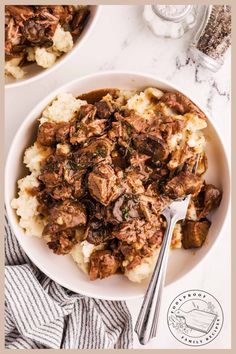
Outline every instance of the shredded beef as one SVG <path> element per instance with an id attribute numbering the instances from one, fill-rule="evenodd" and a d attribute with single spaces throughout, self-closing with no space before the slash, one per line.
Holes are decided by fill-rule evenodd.
<path id="1" fill-rule="evenodd" d="M 41 124 L 38 130 L 37 143 L 43 146 L 51 146 L 52 154 L 42 161 L 38 178 L 40 185 L 33 191 L 39 203 L 38 212 L 48 221 L 43 232 L 50 248 L 57 254 L 68 254 L 77 242 L 79 233 L 83 239 L 96 247 L 89 259 L 89 274 L 91 280 L 102 279 L 120 271 L 124 273 L 133 269 L 143 262 L 143 258 L 152 256 L 154 251 L 161 246 L 166 228 L 166 220 L 162 214 L 164 207 L 174 200 L 190 194 L 191 200 L 186 219 L 173 237 L 173 243 L 182 236 L 182 244 L 185 249 L 200 247 L 205 241 L 211 223 L 206 218 L 210 212 L 219 206 L 223 193 L 213 185 L 204 183 L 201 175 L 207 170 L 206 155 L 201 154 L 196 175 L 191 172 L 196 160 L 196 151 L 186 144 L 173 152 L 170 142 L 171 138 L 185 129 L 186 121 L 179 116 L 169 116 L 169 110 L 163 111 L 163 103 L 159 103 L 150 115 L 144 115 L 118 107 L 117 103 L 110 102 L 100 97 L 94 102 L 81 106 L 76 116 L 67 123 L 48 122 Z M 201 118 L 201 112 L 187 99 L 175 93 L 165 93 L 161 100 L 179 113 L 196 112 Z M 51 8 L 53 16 L 61 18 L 64 7 L 55 6 Z M 68 7 L 68 12 L 63 13 L 68 20 L 72 14 Z"/>
<path id="2" fill-rule="evenodd" d="M 56 142 L 56 134 L 58 127 L 56 123 L 46 122 L 39 126 L 37 140 L 41 145 L 48 146 L 53 146 Z"/>
<path id="3" fill-rule="evenodd" d="M 112 105 L 109 101 L 102 100 L 100 101 L 95 103 L 95 108 L 96 106 L 97 111 L 96 113 L 99 118 L 104 119 L 108 119 L 114 112 L 115 111 L 113 106 Z"/>
<path id="4" fill-rule="evenodd" d="M 47 224 L 44 228 L 43 233 L 45 235 L 49 234 L 53 234 L 57 232 L 76 227 L 76 226 L 85 225 L 87 220 L 86 215 L 85 209 L 81 203 L 77 203 L 71 200 L 67 200 L 63 202 L 56 205 L 50 210 Z"/>
<path id="5" fill-rule="evenodd" d="M 175 109 L 178 113 L 182 114 L 189 113 L 195 113 L 201 118 L 205 120 L 206 120 L 206 116 L 205 115 L 191 100 L 181 93 L 166 92 L 160 99 L 160 101 L 164 102 L 171 108 Z"/>
<path id="6" fill-rule="evenodd" d="M 73 247 L 78 241 L 76 237 L 76 231 L 73 229 L 70 229 L 58 232 L 52 234 L 51 237 L 50 241 L 48 242 L 47 243 L 50 249 L 52 249 L 54 253 L 60 255 L 64 255 L 69 253 Z"/>
<path id="7" fill-rule="evenodd" d="M 88 179 L 88 188 L 91 196 L 101 203 L 106 206 L 111 202 L 117 198 L 123 191 L 120 185 L 119 178 L 116 174 L 114 170 L 109 164 L 101 163 L 93 169 L 90 173 Z"/>
<path id="8" fill-rule="evenodd" d="M 222 192 L 212 184 L 205 184 L 202 189 L 195 203 L 197 208 L 199 218 L 203 218 L 207 216 L 208 214 L 219 206 L 222 198 Z"/>
<path id="9" fill-rule="evenodd" d="M 97 251 L 93 252 L 90 258 L 90 265 L 89 272 L 90 280 L 102 279 L 116 273 L 119 267 L 119 263 L 115 257 L 110 253 L 112 252 L 108 250 L 100 250 L 102 251 Z"/>
<path id="10" fill-rule="evenodd" d="M 165 194 L 174 199 L 179 198 L 180 198 L 189 194 L 194 194 L 199 193 L 200 190 L 202 186 L 203 181 L 200 177 L 190 172 L 180 172 L 178 175 L 168 181 L 166 185 L 164 186 L 164 190 Z"/>

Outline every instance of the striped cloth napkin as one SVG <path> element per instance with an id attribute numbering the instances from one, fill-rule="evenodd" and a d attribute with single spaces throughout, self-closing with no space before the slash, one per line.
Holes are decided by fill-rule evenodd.
<path id="1" fill-rule="evenodd" d="M 6 217 L 5 234 L 5 258 L 6 262 L 5 281 L 5 348 L 10 349 L 44 349 L 48 348 L 57 349 L 132 349 L 133 340 L 132 319 L 125 302 L 97 300 L 74 293 L 64 288 L 47 277 L 33 264 L 20 247 L 10 228 Z"/>

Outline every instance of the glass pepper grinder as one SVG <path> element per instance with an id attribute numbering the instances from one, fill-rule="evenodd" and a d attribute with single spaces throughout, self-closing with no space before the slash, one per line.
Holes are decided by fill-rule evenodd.
<path id="1" fill-rule="evenodd" d="M 183 36 L 189 29 L 193 28 L 196 23 L 197 17 L 197 6 L 191 5 L 148 5 L 144 6 L 143 17 L 148 26 L 156 36 L 170 38 L 179 38 Z"/>
<path id="2" fill-rule="evenodd" d="M 200 26 L 195 34 L 191 44 L 190 45 L 190 54 L 198 63 L 214 72 L 215 72 L 221 67 L 224 62 L 224 55 L 230 46 L 231 44 L 231 7 L 228 5 L 210 5 L 206 6 L 202 17 L 202 22 Z"/>

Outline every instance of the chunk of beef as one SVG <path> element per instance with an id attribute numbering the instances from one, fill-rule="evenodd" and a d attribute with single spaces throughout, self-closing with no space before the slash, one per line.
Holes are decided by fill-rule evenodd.
<path id="1" fill-rule="evenodd" d="M 70 132 L 73 125 L 69 123 L 59 123 L 61 124 L 57 124 L 56 137 L 56 141 L 60 143 L 65 143 L 69 141 L 70 136 Z"/>
<path id="2" fill-rule="evenodd" d="M 82 195 L 85 187 L 83 184 L 84 177 L 86 173 L 86 168 L 85 166 L 81 166 L 77 161 L 74 155 L 72 154 L 65 164 L 63 178 L 64 176 L 64 179 L 68 184 L 73 186 L 77 195 Z"/>
<path id="3" fill-rule="evenodd" d="M 125 149 L 129 149 L 130 147 L 131 140 L 132 136 L 132 127 L 124 121 L 120 121 L 116 122 L 112 122 L 111 128 L 109 129 L 108 134 L 109 139 L 116 142 L 121 146 L 127 148 Z"/>
<path id="4" fill-rule="evenodd" d="M 76 230 L 74 229 L 69 229 L 63 231 L 57 232 L 52 234 L 51 237 L 50 241 L 48 242 L 47 243 L 50 249 L 52 249 L 55 254 L 60 255 L 64 255 L 69 253 L 75 244 L 79 243 L 78 242 L 76 235 Z"/>
<path id="5" fill-rule="evenodd" d="M 71 187 L 63 184 L 60 185 L 54 188 L 49 192 L 53 199 L 58 200 L 63 200 L 70 199 L 72 195 L 73 191 Z"/>
<path id="6" fill-rule="evenodd" d="M 112 142 L 109 139 L 105 138 L 98 138 L 93 140 L 92 140 L 87 144 L 76 152 L 74 155 L 75 160 L 77 164 L 78 164 L 82 167 L 91 167 L 94 165 L 106 160 L 108 162 L 112 161 L 110 155 L 113 148 Z"/>
<path id="7" fill-rule="evenodd" d="M 37 192 L 37 196 L 36 196 L 39 203 L 38 208 L 37 206 L 37 211 L 41 214 L 48 217 L 49 211 L 56 203 L 56 202 L 49 193 L 48 190 L 44 189 L 38 193 Z"/>
<path id="8" fill-rule="evenodd" d="M 171 198 L 176 199 L 176 198 L 180 198 L 189 194 L 198 194 L 202 186 L 203 182 L 199 176 L 197 176 L 190 172 L 180 172 L 178 175 L 169 180 L 163 189 L 164 189 L 164 193 Z"/>
<path id="9" fill-rule="evenodd" d="M 136 253 L 136 251 L 135 246 L 134 248 L 132 244 L 129 244 L 124 241 L 118 241 L 118 245 L 116 244 L 114 248 L 114 252 L 115 250 L 115 249 L 121 252 L 123 255 L 125 259 L 132 259 Z"/>
<path id="10" fill-rule="evenodd" d="M 185 119 L 175 119 L 170 116 L 168 116 L 157 114 L 156 120 L 153 123 L 150 127 L 148 132 L 150 134 L 158 137 L 166 142 L 170 140 L 172 136 L 183 131 L 186 125 L 187 124 Z"/>
<path id="11" fill-rule="evenodd" d="M 48 146 L 52 146 L 56 144 L 57 143 L 65 143 L 69 141 L 70 135 L 71 126 L 73 126 L 69 123 L 60 123 L 46 122 L 39 126 L 37 140 L 41 145 Z"/>
<path id="12" fill-rule="evenodd" d="M 89 8 L 84 6 L 81 6 L 78 13 L 77 11 L 73 17 L 73 20 L 71 24 L 71 29 L 72 29 L 71 33 L 73 36 L 77 36 L 81 33 L 87 22 L 89 18 L 90 12 Z"/>
<path id="13" fill-rule="evenodd" d="M 91 222 L 86 233 L 87 233 L 87 235 L 86 240 L 90 243 L 94 244 L 95 245 L 99 245 L 113 238 L 112 235 L 112 228 L 110 224 L 105 225 L 100 221 L 95 221 Z"/>
<path id="14" fill-rule="evenodd" d="M 96 113 L 99 118 L 107 120 L 110 116 L 114 113 L 115 109 L 111 103 L 108 101 L 102 100 L 100 101 L 95 103 L 95 107 L 97 108 L 97 112 Z"/>
<path id="15" fill-rule="evenodd" d="M 133 171 L 131 170 L 133 169 L 127 169 L 127 171 L 125 175 L 125 179 L 126 180 L 122 181 L 122 186 L 124 187 L 124 191 L 127 193 L 138 195 L 138 194 L 142 194 L 146 191 L 145 190 L 143 183 L 142 184 L 143 177 L 140 173 Z"/>
<path id="16" fill-rule="evenodd" d="M 84 142 L 89 138 L 102 135 L 104 132 L 106 125 L 106 120 L 102 119 L 94 119 L 89 122 L 87 122 L 87 118 L 83 118 L 81 121 L 77 122 L 77 124 L 71 129 L 70 134 L 70 142 L 72 145 L 77 144 L 83 143 Z"/>
<path id="17" fill-rule="evenodd" d="M 107 250 L 100 250 L 92 253 L 90 260 L 89 272 L 90 280 L 95 280 L 99 278 L 102 279 L 116 273 L 119 267 L 119 263 L 117 259 L 111 254 L 111 251 Z"/>
<path id="18" fill-rule="evenodd" d="M 65 201 L 57 204 L 51 209 L 49 213 L 48 222 L 43 231 L 43 235 L 51 234 L 71 228 L 82 225 L 86 224 L 86 214 L 85 209 L 81 203 L 77 203 L 70 200 Z"/>
<path id="19" fill-rule="evenodd" d="M 70 130 L 70 140 L 71 144 L 77 144 L 85 142 L 89 138 L 91 138 L 97 136 L 102 135 L 105 129 L 106 124 L 106 120 L 104 119 L 96 119 L 95 114 L 96 116 L 97 108 L 93 105 L 91 104 L 81 105 L 79 112 L 78 113 L 77 120 L 74 125 Z"/>
<path id="20" fill-rule="evenodd" d="M 163 227 L 162 229 L 158 230 L 147 240 L 149 245 L 152 247 L 153 246 L 155 246 L 157 248 L 161 246 L 163 240 L 164 234 L 164 232 Z"/>
<path id="21" fill-rule="evenodd" d="M 65 163 L 66 165 L 65 159 L 60 156 L 58 156 L 50 155 L 46 160 L 41 170 L 41 173 L 38 178 L 40 180 L 48 187 L 54 187 L 62 183 L 63 181 L 63 175 L 64 169 Z"/>
<path id="22" fill-rule="evenodd" d="M 141 153 L 146 155 L 151 156 L 153 161 L 161 161 L 165 160 L 168 156 L 170 151 L 168 145 L 162 140 L 154 136 L 145 134 L 139 134 L 135 140 L 134 138 L 134 144 L 137 151 Z"/>
<path id="23" fill-rule="evenodd" d="M 198 248 L 202 246 L 206 239 L 211 223 L 211 222 L 207 220 L 199 221 L 193 221 L 187 220 L 183 226 L 183 235 L 182 244 L 185 249 L 192 248 Z"/>
<path id="24" fill-rule="evenodd" d="M 207 216 L 210 212 L 219 207 L 222 197 L 222 193 L 218 188 L 211 184 L 208 184 L 204 185 L 198 198 L 196 202 L 197 212 L 198 218 L 203 218 Z"/>
<path id="25" fill-rule="evenodd" d="M 77 198 L 81 198 L 84 194 L 85 192 L 84 177 L 83 175 L 81 178 L 77 179 L 74 183 L 74 197 Z"/>
<path id="26" fill-rule="evenodd" d="M 57 27 L 59 20 L 48 12 L 47 9 L 42 10 L 38 16 L 27 20 L 24 22 L 24 26 L 22 28 L 22 33 L 25 39 L 30 43 L 34 45 L 45 46 L 51 46 L 53 43 L 52 39 Z"/>
<path id="27" fill-rule="evenodd" d="M 113 168 L 109 165 L 105 163 L 101 163 L 97 165 L 89 175 L 88 180 L 88 188 L 90 193 L 95 199 L 101 203 L 106 206 L 110 204 L 114 200 L 120 196 L 123 190 L 120 184 L 120 179 L 115 172 Z"/>
<path id="28" fill-rule="evenodd" d="M 160 228 L 160 223 L 157 217 L 155 216 L 152 220 L 151 222 L 147 222 L 146 220 L 137 218 L 129 222 L 125 222 L 121 224 L 114 227 L 112 233 L 113 236 L 121 241 L 125 241 L 128 244 L 133 244 L 137 242 L 141 244 L 143 244 L 147 242 L 147 240 L 151 238 Z"/>
<path id="29" fill-rule="evenodd" d="M 143 215 L 147 221 L 151 221 L 154 214 L 157 218 L 158 217 L 165 206 L 169 203 L 169 199 L 162 196 L 156 195 L 158 196 L 150 196 L 143 194 L 141 195 L 140 196 L 140 208 L 142 212 Z"/>
<path id="30" fill-rule="evenodd" d="M 150 125 L 150 121 L 144 116 L 139 114 L 134 111 L 130 111 L 127 116 L 123 117 L 120 113 L 116 112 L 115 115 L 116 120 L 125 122 L 131 129 L 130 128 L 130 133 L 135 132 L 139 133 L 141 132 L 145 132 Z"/>
<path id="31" fill-rule="evenodd" d="M 125 221 L 130 221 L 136 218 L 138 218 L 142 216 L 142 211 L 141 211 L 138 197 L 132 195 L 124 194 L 118 198 L 114 203 L 114 204 L 111 209 L 111 217 L 110 215 L 111 220 L 115 223 L 121 223 Z"/>
<path id="32" fill-rule="evenodd" d="M 66 6 L 56 5 L 50 5 L 46 7 L 49 8 L 52 12 L 53 16 L 57 17 L 62 25 L 69 23 L 72 20 L 75 13 L 75 9 L 74 7 L 70 5 Z"/>
<path id="33" fill-rule="evenodd" d="M 206 116 L 205 115 L 191 100 L 181 93 L 177 92 L 178 93 L 170 92 L 166 92 L 159 100 L 165 103 L 171 108 L 175 109 L 178 113 L 183 114 L 189 113 L 193 113 L 197 114 L 200 118 L 206 120 Z"/>
<path id="34" fill-rule="evenodd" d="M 146 163 L 150 158 L 150 156 L 143 154 L 139 153 L 136 151 L 134 151 L 130 156 L 130 167 L 126 170 L 129 171 L 133 171 L 138 175 L 141 180 L 145 180 L 146 181 L 150 176 L 150 175 L 153 171 Z"/>
<path id="35" fill-rule="evenodd" d="M 39 126 L 37 137 L 37 141 L 42 145 L 47 146 L 52 146 L 56 144 L 56 134 L 58 127 L 56 123 L 48 122 L 46 122 Z"/>
<path id="36" fill-rule="evenodd" d="M 94 120 L 97 110 L 97 109 L 94 105 L 90 104 L 86 104 L 81 106 L 78 113 L 78 117 L 77 117 L 79 121 L 83 119 L 84 123 L 86 121 L 88 123 Z"/>

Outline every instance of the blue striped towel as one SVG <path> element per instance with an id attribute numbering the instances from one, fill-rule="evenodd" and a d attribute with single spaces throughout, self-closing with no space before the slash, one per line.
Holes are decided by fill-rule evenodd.
<path id="1" fill-rule="evenodd" d="M 62 349 L 132 349 L 133 340 L 132 319 L 125 302 L 97 300 L 74 293 L 64 288 L 43 274 L 30 260 L 19 246 L 18 242 L 13 234 L 6 217 L 5 234 L 5 258 L 6 262 L 5 279 L 5 348 L 10 349 Z"/>

